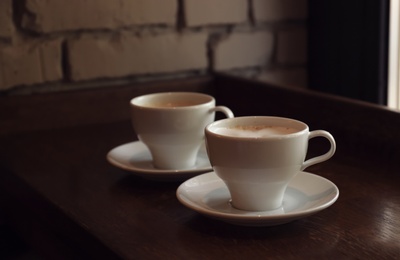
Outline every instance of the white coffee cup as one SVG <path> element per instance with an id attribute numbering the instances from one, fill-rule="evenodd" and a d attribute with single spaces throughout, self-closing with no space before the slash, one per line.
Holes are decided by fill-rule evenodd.
<path id="1" fill-rule="evenodd" d="M 305 123 L 292 119 L 280 117 L 254 116 L 256 117 L 238 117 L 216 121 L 207 126 L 205 130 L 207 152 L 214 171 L 225 183 L 231 195 L 231 203 L 235 208 L 248 211 L 265 211 L 279 209 L 282 205 L 284 193 L 289 182 L 297 173 L 314 164 L 322 162 L 332 157 L 336 149 L 335 140 L 331 134 L 322 130 L 309 131 L 309 127 Z M 309 140 L 315 137 L 325 137 L 330 143 L 330 150 L 324 154 L 305 161 Z"/>
<path id="2" fill-rule="evenodd" d="M 199 149 L 204 142 L 204 127 L 215 120 L 215 111 L 223 112 L 228 117 L 233 117 L 232 111 L 226 107 L 222 106 L 215 106 L 215 100 L 212 96 L 200 93 L 192 92 L 166 92 L 149 94 L 133 98 L 130 102 L 132 123 L 139 140 L 143 142 L 151 152 L 153 164 L 156 168 L 163 169 L 182 170 L 194 167 Z"/>

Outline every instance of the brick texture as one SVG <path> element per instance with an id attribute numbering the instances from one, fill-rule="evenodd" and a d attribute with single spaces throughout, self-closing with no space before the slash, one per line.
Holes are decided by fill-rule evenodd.
<path id="1" fill-rule="evenodd" d="M 0 0 L 0 37 L 9 38 L 12 36 L 13 28 L 14 28 L 13 24 L 12 5 L 12 0 Z"/>
<path id="2" fill-rule="evenodd" d="M 281 31 L 278 33 L 277 48 L 277 62 L 281 64 L 303 64 L 307 62 L 307 32 L 304 30 L 292 30 L 288 31 Z"/>
<path id="3" fill-rule="evenodd" d="M 26 8 L 30 13 L 25 13 L 23 21 L 23 27 L 32 30 L 43 33 L 47 33 L 59 31 L 63 31 L 87 29 L 112 29 L 134 25 L 153 24 L 164 24 L 175 25 L 177 18 L 177 0 L 110 0 L 112 1 L 91 0 L 27 0 Z"/>
<path id="4" fill-rule="evenodd" d="M 187 26 L 197 26 L 213 24 L 227 24 L 242 23 L 248 20 L 248 0 L 184 0 L 184 5 L 185 21 Z"/>
<path id="5" fill-rule="evenodd" d="M 68 48 L 71 77 L 74 81 L 108 77 L 121 77 L 135 74 L 166 73 L 190 70 L 202 70 L 207 68 L 206 44 L 207 40 L 207 34 L 203 33 L 195 34 L 178 34 L 171 33 L 163 35 L 149 36 L 141 38 L 133 36 L 121 35 L 117 38 L 109 39 L 98 39 L 91 37 L 87 37 L 75 40 L 69 42 Z"/>
<path id="6" fill-rule="evenodd" d="M 269 32 L 256 32 L 254 33 L 235 33 L 224 39 L 223 39 L 215 46 L 213 58 L 214 61 L 213 66 L 215 70 L 223 70 L 237 68 L 260 66 L 265 66 L 271 58 L 273 50 L 273 35 Z"/>
<path id="7" fill-rule="evenodd" d="M 300 79 L 300 75 L 307 66 L 307 39 L 306 34 L 307 0 L 0 0 L 0 93 L 22 85 L 36 85 L 15 90 L 27 93 L 38 84 L 46 85 L 43 89 L 53 89 L 67 88 L 75 84 L 78 89 L 82 83 L 97 85 L 101 79 L 108 78 L 110 83 L 125 80 L 158 79 L 162 76 L 172 77 L 219 71 L 259 75 L 260 71 L 268 70 L 267 77 L 275 81 L 285 81 L 285 76 Z M 299 69 L 296 73 L 286 71 L 282 72 L 282 68 Z"/>
<path id="8" fill-rule="evenodd" d="M 253 10 L 254 16 L 256 21 L 274 21 L 294 19 L 306 19 L 308 14 L 307 10 L 308 6 L 308 0 L 252 0 L 253 6 Z"/>
<path id="9" fill-rule="evenodd" d="M 33 44 L 27 44 L 7 47 L 0 50 L 0 89 L 7 89 L 13 86 L 20 85 L 28 85 L 54 81 L 62 79 L 61 58 L 61 44 L 59 40 L 43 43 L 39 45 Z"/>

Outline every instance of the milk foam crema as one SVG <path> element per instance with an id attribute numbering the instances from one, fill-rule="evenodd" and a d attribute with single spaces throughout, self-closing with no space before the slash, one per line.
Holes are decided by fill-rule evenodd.
<path id="1" fill-rule="evenodd" d="M 298 129 L 288 127 L 278 126 L 255 126 L 247 125 L 245 126 L 222 127 L 217 128 L 214 132 L 217 134 L 235 137 L 243 137 L 258 138 L 275 136 L 292 134 L 299 131 Z"/>
<path id="2" fill-rule="evenodd" d="M 159 108 L 167 108 L 182 107 L 186 107 L 191 106 L 198 105 L 198 103 L 186 101 L 174 101 L 176 102 L 171 102 L 155 103 L 149 104 L 149 106 Z"/>

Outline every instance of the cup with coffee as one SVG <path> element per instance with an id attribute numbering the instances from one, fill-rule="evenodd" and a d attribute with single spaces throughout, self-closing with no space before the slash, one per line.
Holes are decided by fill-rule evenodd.
<path id="1" fill-rule="evenodd" d="M 275 210 L 281 208 L 285 191 L 289 182 L 297 173 L 314 164 L 325 161 L 332 157 L 336 149 L 335 140 L 329 132 L 322 130 L 309 131 L 309 127 L 301 121 L 280 117 L 254 116 L 252 117 L 239 117 L 219 120 L 208 125 L 205 130 L 207 152 L 214 171 L 225 183 L 230 193 L 232 206 L 238 209 L 249 211 L 262 211 Z M 324 137 L 330 142 L 330 149 L 324 154 L 305 160 L 307 152 L 309 140 L 316 137 Z"/>
<path id="2" fill-rule="evenodd" d="M 134 98 L 130 101 L 132 125 L 139 140 L 143 142 L 148 148 L 152 156 L 154 167 L 159 169 L 180 170 L 190 169 L 195 166 L 197 155 L 202 144 L 204 144 L 204 127 L 215 120 L 215 112 L 219 111 L 225 114 L 226 117 L 233 118 L 233 113 L 229 108 L 222 106 L 216 106 L 216 101 L 212 96 L 205 94 L 193 92 L 163 92 L 144 95 Z"/>

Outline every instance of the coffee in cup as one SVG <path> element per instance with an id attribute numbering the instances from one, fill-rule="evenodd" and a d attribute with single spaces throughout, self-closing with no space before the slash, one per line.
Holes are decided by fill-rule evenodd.
<path id="1" fill-rule="evenodd" d="M 331 134 L 322 130 L 309 131 L 309 127 L 305 123 L 292 119 L 280 117 L 255 116 L 253 117 L 239 117 L 220 120 L 212 123 L 206 127 L 205 131 L 207 152 L 214 171 L 225 183 L 231 195 L 231 204 L 236 208 L 249 211 L 259 211 L 276 210 L 282 206 L 283 197 L 288 183 L 297 173 L 314 164 L 322 162 L 332 157 L 336 148 L 335 140 Z M 315 137 L 325 137 L 330 143 L 329 151 L 324 154 L 305 161 L 309 140 Z"/>
<path id="2" fill-rule="evenodd" d="M 182 170 L 194 167 L 199 149 L 204 142 L 204 127 L 215 120 L 215 112 L 220 111 L 230 118 L 234 116 L 229 108 L 222 106 L 215 106 L 216 101 L 212 96 L 200 93 L 190 92 L 166 92 L 149 94 L 134 98 L 130 101 L 132 125 L 138 137 L 149 149 L 153 160 L 153 164 L 156 168 L 163 169 Z"/>

